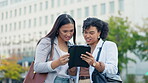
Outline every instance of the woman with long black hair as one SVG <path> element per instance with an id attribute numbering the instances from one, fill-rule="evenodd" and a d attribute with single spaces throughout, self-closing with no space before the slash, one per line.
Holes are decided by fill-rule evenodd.
<path id="1" fill-rule="evenodd" d="M 71 43 L 69 41 L 72 37 L 73 39 L 73 43 L 75 44 L 76 35 L 76 31 L 75 22 L 73 18 L 70 15 L 66 14 L 61 14 L 56 20 L 53 26 L 53 27 L 49 33 L 44 37 L 39 40 L 41 41 L 39 41 L 36 49 L 35 62 L 34 68 L 35 72 L 40 73 L 48 73 L 47 77 L 45 81 L 45 83 L 69 83 L 69 79 L 70 77 L 67 73 L 69 57 L 68 51 L 68 47 Z M 46 59 L 48 56 L 48 61 L 46 61 Z"/>

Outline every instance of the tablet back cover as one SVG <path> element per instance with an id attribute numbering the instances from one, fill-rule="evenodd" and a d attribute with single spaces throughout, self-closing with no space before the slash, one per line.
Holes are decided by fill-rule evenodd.
<path id="1" fill-rule="evenodd" d="M 69 65 L 69 69 L 73 67 L 84 67 L 88 68 L 89 66 L 89 64 L 83 60 L 82 60 L 80 56 L 82 55 L 80 54 L 86 54 L 86 52 L 90 52 L 91 48 L 89 46 L 83 45 L 72 45 L 74 46 L 69 46 L 68 52 L 70 53 L 70 56 L 68 64 Z"/>

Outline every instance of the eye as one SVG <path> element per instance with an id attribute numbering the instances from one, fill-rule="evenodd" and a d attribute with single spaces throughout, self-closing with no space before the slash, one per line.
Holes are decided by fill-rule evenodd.
<path id="1" fill-rule="evenodd" d="M 87 34 L 89 33 L 85 31 L 82 33 Z"/>
<path id="2" fill-rule="evenodd" d="M 91 35 L 95 34 L 93 33 L 95 32 L 90 32 Z"/>
<path id="3" fill-rule="evenodd" d="M 70 30 L 70 32 L 74 32 L 74 30 Z"/>
<path id="4" fill-rule="evenodd" d="M 65 33 L 69 32 L 67 30 L 63 30 L 64 34 Z"/>

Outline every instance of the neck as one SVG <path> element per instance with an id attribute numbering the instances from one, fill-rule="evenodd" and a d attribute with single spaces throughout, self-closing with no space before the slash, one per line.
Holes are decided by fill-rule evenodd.
<path id="1" fill-rule="evenodd" d="M 91 49 L 91 53 L 93 53 L 94 50 L 99 41 L 99 39 L 97 42 L 91 45 L 90 44 Z"/>
<path id="2" fill-rule="evenodd" d="M 65 52 L 68 52 L 68 47 L 66 41 L 65 42 L 62 38 L 61 40 L 61 37 L 58 37 L 58 45 L 61 50 Z"/>
<path id="3" fill-rule="evenodd" d="M 58 37 L 58 43 L 61 44 L 66 44 L 66 43 L 62 38 L 58 36 L 57 39 Z"/>

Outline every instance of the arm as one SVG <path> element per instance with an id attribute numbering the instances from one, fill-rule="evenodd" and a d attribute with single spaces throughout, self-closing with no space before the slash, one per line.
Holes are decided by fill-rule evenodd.
<path id="1" fill-rule="evenodd" d="M 104 52 L 102 56 L 101 54 L 100 57 L 104 57 L 105 59 L 104 60 L 106 61 L 99 61 L 97 62 L 92 55 L 92 54 L 87 52 L 87 53 L 89 56 L 82 54 L 81 58 L 84 60 L 90 65 L 97 69 L 99 72 L 108 73 L 116 74 L 118 69 L 117 67 L 118 61 L 118 52 L 116 44 L 112 42 L 107 42 L 109 43 L 104 44 L 103 48 L 101 49 L 104 50 L 105 54 Z"/>
<path id="2" fill-rule="evenodd" d="M 35 63 L 34 68 L 35 71 L 40 73 L 44 73 L 56 71 L 55 69 L 60 66 L 65 64 L 70 60 L 66 58 L 70 57 L 69 56 L 69 54 L 62 56 L 58 58 L 58 56 L 57 55 L 53 55 L 54 57 L 57 56 L 57 59 L 53 61 L 47 61 L 46 63 L 46 59 L 48 55 L 49 57 L 51 56 L 47 54 L 51 51 L 51 46 L 50 39 L 49 38 L 45 38 L 41 40 L 36 49 Z"/>
<path id="3" fill-rule="evenodd" d="M 46 60 L 47 56 L 51 56 L 47 54 L 49 53 L 51 49 L 51 45 L 50 40 L 49 38 L 43 38 L 37 46 L 36 49 L 35 59 L 34 70 L 37 72 L 41 73 L 45 73 L 54 71 L 51 67 L 51 65 L 52 61 L 47 61 L 46 63 Z"/>
<path id="4" fill-rule="evenodd" d="M 105 65 L 105 70 L 102 72 L 105 73 L 105 72 L 108 73 L 117 74 L 118 70 L 118 66 L 117 68 L 118 64 L 118 50 L 116 44 L 112 42 L 108 42 L 105 47 L 106 47 L 105 50 L 106 48 L 105 52 L 106 50 L 106 56 L 105 60 L 106 58 Z"/>

